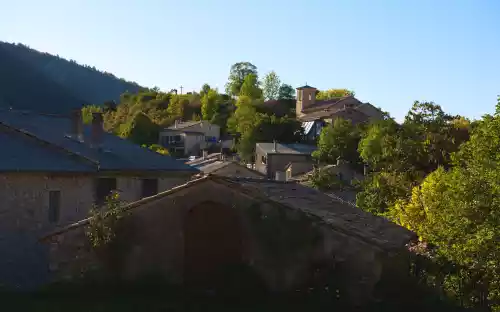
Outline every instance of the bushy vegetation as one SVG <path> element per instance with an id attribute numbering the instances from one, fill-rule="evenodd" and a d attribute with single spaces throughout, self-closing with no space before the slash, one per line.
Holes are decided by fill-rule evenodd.
<path id="1" fill-rule="evenodd" d="M 412 249 L 419 256 L 418 277 L 446 297 L 451 298 L 462 307 L 475 307 L 500 312 L 500 102 L 499 98 L 495 113 L 472 123 L 461 116 L 451 116 L 442 111 L 441 107 L 433 103 L 415 102 L 401 125 L 390 118 L 371 123 L 360 128 L 350 126 L 349 122 L 338 120 L 331 126 L 324 128 L 319 140 L 319 149 L 315 156 L 324 162 L 332 163 L 336 156 L 349 155 L 354 164 L 360 159 L 371 171 L 359 185 L 357 203 L 359 208 L 389 219 L 417 233 L 422 241 Z M 317 175 L 317 185 L 330 180 L 323 175 Z"/>

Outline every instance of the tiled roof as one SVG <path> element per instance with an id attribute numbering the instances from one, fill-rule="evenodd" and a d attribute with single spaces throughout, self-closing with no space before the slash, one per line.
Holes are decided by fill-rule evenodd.
<path id="1" fill-rule="evenodd" d="M 329 225 L 334 230 L 356 238 L 387 251 L 400 249 L 417 238 L 414 233 L 400 226 L 385 219 L 366 212 L 340 200 L 329 196 L 317 190 L 292 182 L 282 182 L 264 179 L 250 178 L 221 177 L 208 175 L 150 197 L 137 201 L 126 206 L 125 209 L 130 210 L 161 199 L 176 193 L 209 181 L 227 186 L 231 190 L 244 194 L 258 201 L 279 206 L 302 211 L 322 223 Z M 85 219 L 74 224 L 58 230 L 40 239 L 44 241 L 65 232 L 88 224 L 89 219 Z"/>
<path id="2" fill-rule="evenodd" d="M 13 170 L 28 171 L 36 167 L 40 170 L 49 171 L 57 164 L 48 165 L 48 163 L 57 163 L 60 159 L 65 157 L 92 167 L 94 171 L 98 170 L 119 171 L 147 171 L 151 170 L 166 171 L 197 171 L 196 169 L 171 157 L 162 155 L 111 134 L 104 132 L 102 136 L 101 148 L 94 148 L 89 145 L 90 127 L 84 127 L 84 142 L 80 142 L 67 136 L 71 127 L 71 120 L 67 117 L 9 110 L 0 110 L 0 125 L 11 130 L 7 133 L 11 139 L 0 142 L 2 150 L 11 148 L 19 153 L 27 153 L 31 150 L 38 149 L 40 145 L 49 150 L 57 151 L 58 157 L 46 152 L 38 159 L 31 158 L 36 164 L 20 163 L 4 166 L 3 170 Z M 74 167 L 67 161 L 64 171 L 73 171 L 84 170 L 74 163 Z M 19 147 L 19 136 L 29 137 L 32 144 L 24 144 Z M 4 153 L 0 153 L 0 162 L 6 157 Z"/>
<path id="3" fill-rule="evenodd" d="M 299 154 L 310 155 L 313 151 L 317 149 L 317 147 L 312 145 L 301 144 L 297 143 L 287 144 L 276 143 L 276 150 L 274 150 L 274 143 L 256 143 L 256 147 L 260 149 L 267 154 Z"/>
<path id="4" fill-rule="evenodd" d="M 357 104 L 357 105 L 361 104 L 361 102 L 355 98 L 351 96 L 347 96 L 345 97 L 341 97 L 329 99 L 330 100 L 317 101 L 309 107 L 303 109 L 302 112 L 306 114 L 310 112 L 314 112 L 318 110 L 331 109 L 333 108 L 338 109 L 343 108 L 344 101 L 349 100 L 353 100 L 358 103 Z"/>

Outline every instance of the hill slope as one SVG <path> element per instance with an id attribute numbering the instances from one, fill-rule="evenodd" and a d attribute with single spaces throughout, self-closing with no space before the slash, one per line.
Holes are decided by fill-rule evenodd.
<path id="1" fill-rule="evenodd" d="M 112 100 L 118 101 L 121 94 L 127 91 L 135 93 L 142 89 L 138 84 L 120 79 L 110 73 L 102 72 L 88 66 L 80 65 L 74 61 L 70 61 L 47 53 L 43 53 L 21 44 L 15 44 L 0 42 L 0 105 L 5 104 L 16 108 L 31 109 L 37 109 L 51 112 L 59 108 L 60 113 L 70 108 L 84 104 L 100 104 Z M 20 94 L 22 89 L 27 94 Z"/>
<path id="2" fill-rule="evenodd" d="M 12 107 L 16 109 L 41 111 L 48 113 L 59 113 L 66 112 L 70 109 L 83 105 L 85 101 L 77 98 L 70 92 L 60 85 L 48 78 L 40 71 L 35 70 L 33 67 L 25 63 L 5 49 L 3 45 L 0 45 L 0 106 L 5 107 Z"/>

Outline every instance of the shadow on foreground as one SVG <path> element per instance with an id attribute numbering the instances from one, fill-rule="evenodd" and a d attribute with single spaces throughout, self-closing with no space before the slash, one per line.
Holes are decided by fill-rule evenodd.
<path id="1" fill-rule="evenodd" d="M 363 306 L 356 306 L 343 300 L 342 293 L 338 290 L 329 291 L 328 289 L 316 290 L 312 289 L 297 291 L 290 293 L 271 294 L 255 289 L 264 289 L 256 286 L 251 287 L 231 286 L 209 291 L 199 291 L 183 289 L 166 285 L 162 282 L 149 279 L 131 284 L 122 283 L 104 284 L 60 284 L 51 286 L 33 293 L 26 293 L 0 292 L 0 299 L 6 311 L 24 311 L 49 312 L 66 311 L 81 312 L 107 311 L 111 312 L 118 311 L 122 312 L 133 311 L 215 311 L 219 312 L 228 311 L 288 311 L 378 311 L 382 312 L 399 311 L 467 311 L 442 300 L 427 290 L 415 288 L 377 294 L 373 300 Z"/>

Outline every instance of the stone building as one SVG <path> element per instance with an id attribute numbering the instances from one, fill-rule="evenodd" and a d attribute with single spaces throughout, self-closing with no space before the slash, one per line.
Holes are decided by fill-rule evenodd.
<path id="1" fill-rule="evenodd" d="M 248 285 L 246 278 L 254 277 L 270 290 L 277 291 L 295 290 L 314 285 L 318 287 L 334 287 L 337 282 L 351 301 L 360 302 L 369 297 L 375 285 L 384 274 L 397 275 L 399 269 L 406 270 L 405 247 L 416 236 L 402 227 L 331 198 L 320 192 L 295 183 L 260 179 L 207 176 L 123 207 L 127 213 L 116 230 L 116 238 L 111 244 L 120 248 L 99 249 L 99 253 L 91 247 L 84 231 L 90 220 L 84 220 L 44 236 L 41 242 L 50 246 L 50 271 L 52 280 L 71 278 L 83 272 L 93 272 L 99 276 L 113 276 L 132 281 L 144 276 L 160 276 L 172 283 L 205 288 L 228 287 L 236 289 Z M 331 272 L 343 280 L 327 278 Z M 241 270 L 227 271 L 236 268 Z"/>
<path id="2" fill-rule="evenodd" d="M 95 114 L 92 126 L 83 126 L 80 111 L 75 111 L 71 118 L 10 110 L 0 110 L 0 208 L 0 248 L 2 252 L 0 259 L 0 284 L 22 288 L 35 286 L 46 280 L 46 265 L 44 261 L 47 249 L 35 243 L 40 234 L 85 218 L 93 205 L 102 203 L 111 190 L 117 190 L 124 201 L 132 202 L 171 188 L 188 180 L 197 170 L 170 157 L 161 155 L 103 131 L 101 114 Z"/>
<path id="3" fill-rule="evenodd" d="M 263 174 L 267 177 L 272 179 L 276 178 L 276 173 L 282 173 L 284 178 L 287 165 L 291 162 L 313 163 L 312 157 L 312 153 L 316 148 L 315 146 L 293 143 L 295 144 L 284 144 L 275 142 L 273 143 L 257 143 L 255 150 L 255 170 Z"/>
<path id="4" fill-rule="evenodd" d="M 340 117 L 349 120 L 354 124 L 365 122 L 370 120 L 383 118 L 383 112 L 379 109 L 369 103 L 363 103 L 353 96 L 340 97 L 321 101 L 316 101 L 317 88 L 306 85 L 301 87 L 297 88 L 296 113 L 297 118 L 302 124 L 306 137 L 306 141 L 314 142 L 321 132 L 321 129 L 328 123 L 332 123 L 334 119 Z"/>
<path id="5" fill-rule="evenodd" d="M 188 121 L 184 122 L 176 121 L 174 125 L 160 131 L 159 138 L 159 144 L 167 148 L 173 153 L 186 156 L 199 156 L 203 151 L 220 144 L 220 128 L 217 124 L 212 124 L 206 121 Z M 225 145 L 219 148 L 226 148 L 228 144 L 231 145 L 232 141 L 228 143 L 224 141 Z"/>

